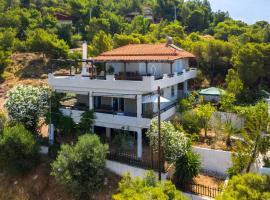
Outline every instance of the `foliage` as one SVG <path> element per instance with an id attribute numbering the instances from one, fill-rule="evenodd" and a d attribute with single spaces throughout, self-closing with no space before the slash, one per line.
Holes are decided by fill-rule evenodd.
<path id="1" fill-rule="evenodd" d="M 197 176 L 199 174 L 201 163 L 199 154 L 197 154 L 191 151 L 189 151 L 178 159 L 176 162 L 175 167 L 174 179 L 177 185 L 181 186 L 179 187 L 184 187 L 188 184 L 192 182 L 193 178 Z"/>
<path id="2" fill-rule="evenodd" d="M 160 133 L 161 141 L 161 146 L 163 150 L 165 160 L 171 163 L 173 163 L 180 157 L 190 150 L 191 146 L 191 142 L 190 141 L 185 135 L 183 130 L 181 131 L 175 128 L 171 122 L 162 121 L 161 124 L 161 129 Z M 153 120 L 155 121 L 152 121 L 149 129 L 146 134 L 147 136 L 150 140 L 150 144 L 154 151 L 158 151 L 158 124 L 157 120 Z"/>
<path id="3" fill-rule="evenodd" d="M 240 94 L 243 89 L 243 83 L 239 76 L 239 74 L 233 69 L 229 69 L 227 74 L 226 77 L 225 81 L 226 83 L 226 91 L 235 95 L 236 96 Z"/>
<path id="4" fill-rule="evenodd" d="M 222 128 L 224 128 L 226 136 L 226 145 L 229 147 L 231 147 L 231 136 L 236 133 L 237 129 L 233 127 L 232 121 L 232 117 L 235 113 L 235 108 L 234 104 L 236 101 L 235 95 L 232 93 L 226 92 L 225 94 L 221 95 L 220 106 L 220 110 L 223 111 L 223 116 L 224 114 L 225 118 Z"/>
<path id="5" fill-rule="evenodd" d="M 0 109 L 0 134 L 1 134 L 7 122 L 7 117 L 5 112 L 3 112 L 5 111 Z"/>
<path id="6" fill-rule="evenodd" d="M 216 109 L 209 103 L 205 104 L 202 104 L 198 107 L 194 109 L 194 111 L 196 114 L 198 116 L 201 127 L 204 129 L 205 133 L 205 137 L 207 137 L 207 132 L 209 127 L 209 123 L 213 113 L 214 113 Z"/>
<path id="7" fill-rule="evenodd" d="M 195 112 L 191 111 L 187 111 L 183 113 L 182 114 L 180 118 L 180 122 L 183 127 L 184 130 L 189 134 L 199 134 L 201 129 L 201 124 L 200 126 L 199 118 L 196 114 Z"/>
<path id="8" fill-rule="evenodd" d="M 106 34 L 104 31 L 99 31 L 94 37 L 91 46 L 91 55 L 93 55 L 95 56 L 100 54 L 101 53 L 112 49 L 112 40 L 111 35 Z"/>
<path id="9" fill-rule="evenodd" d="M 8 98 L 5 104 L 10 119 L 16 122 L 24 124 L 26 128 L 32 131 L 36 131 L 38 126 L 39 120 L 40 117 L 44 116 L 46 111 L 48 107 L 48 88 L 44 87 L 35 87 L 28 85 L 18 85 L 11 89 L 8 93 Z"/>
<path id="10" fill-rule="evenodd" d="M 195 94 L 192 93 L 190 94 L 185 98 L 181 99 L 179 102 L 179 111 L 180 113 L 191 110 L 192 109 L 193 109 L 196 104 L 196 99 Z"/>
<path id="11" fill-rule="evenodd" d="M 74 195 L 80 197 L 88 198 L 100 189 L 103 184 L 104 180 L 105 166 L 106 157 L 108 146 L 101 144 L 99 139 L 97 135 L 91 134 L 85 134 L 87 135 L 80 136 L 77 143 L 74 145 L 62 145 L 59 153 L 56 159 L 52 164 L 52 170 L 51 174 L 55 177 L 57 181 L 71 189 Z"/>
<path id="12" fill-rule="evenodd" d="M 33 136 L 29 131 L 25 129 L 23 125 L 16 125 L 12 127 L 6 127 L 4 130 L 2 135 L 0 135 L 0 164 L 7 170 L 11 172 L 19 172 L 23 173 L 33 168 L 37 164 L 39 156 L 39 148 Z"/>
<path id="13" fill-rule="evenodd" d="M 115 147 L 118 152 L 126 152 L 124 151 L 130 150 L 134 147 L 135 143 L 134 137 L 131 136 L 129 132 L 124 130 L 119 130 L 117 134 L 113 139 L 112 143 Z"/>
<path id="14" fill-rule="evenodd" d="M 245 124 L 243 130 L 239 133 L 242 139 L 237 142 L 237 152 L 233 154 L 233 166 L 231 170 L 232 174 L 235 173 L 239 173 L 245 170 L 249 172 L 252 164 L 258 156 L 260 154 L 265 155 L 270 148 L 269 139 L 270 137 L 267 131 L 267 127 L 269 122 L 269 119 L 267 109 L 267 104 L 264 102 L 260 102 L 253 106 L 249 106 L 241 108 L 239 112 L 245 119 Z"/>
<path id="15" fill-rule="evenodd" d="M 151 172 L 146 173 L 145 177 L 143 179 L 137 178 L 132 179 L 129 174 L 125 175 L 119 183 L 119 193 L 114 195 L 113 195 L 112 199 L 115 200 L 124 200 L 141 199 L 150 200 L 154 199 L 159 200 L 187 200 L 187 199 L 180 191 L 176 190 L 175 186 L 169 181 L 164 181 L 160 183 L 157 180 L 157 178 L 154 173 L 154 172 L 149 171 Z"/>
<path id="16" fill-rule="evenodd" d="M 248 199 L 253 200 L 265 200 L 270 198 L 270 178 L 266 176 L 263 176 L 255 174 L 246 174 L 242 175 L 239 175 L 235 176 L 230 180 L 229 181 L 224 191 L 221 195 L 217 197 L 217 200 L 244 200 Z"/>
<path id="17" fill-rule="evenodd" d="M 27 44 L 29 47 L 31 51 L 37 52 L 41 52 L 51 57 L 57 58 L 60 57 L 67 57 L 69 48 L 67 44 L 66 44 L 64 40 L 58 38 L 56 35 L 49 33 L 42 29 L 37 29 L 33 31 L 29 31 L 27 35 Z"/>
<path id="18" fill-rule="evenodd" d="M 94 115 L 94 111 L 92 110 L 88 110 L 90 111 L 85 111 L 81 116 L 80 122 L 78 124 L 76 129 L 78 130 L 76 131 L 82 134 L 86 133 L 92 130 L 92 128 L 94 121 L 95 116 Z"/>

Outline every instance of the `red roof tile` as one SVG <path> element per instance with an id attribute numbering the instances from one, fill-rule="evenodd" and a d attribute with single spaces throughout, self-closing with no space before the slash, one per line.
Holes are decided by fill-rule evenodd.
<path id="1" fill-rule="evenodd" d="M 192 58 L 196 57 L 192 54 L 179 48 L 174 45 L 170 45 L 166 46 L 166 44 L 131 44 L 133 45 L 128 45 L 109 51 L 105 52 L 94 58 L 92 59 L 95 61 L 105 62 L 106 61 L 140 61 L 173 61 L 178 59 L 187 58 Z"/>

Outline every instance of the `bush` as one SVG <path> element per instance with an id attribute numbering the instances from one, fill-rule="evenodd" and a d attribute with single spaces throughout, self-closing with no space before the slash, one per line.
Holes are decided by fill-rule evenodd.
<path id="1" fill-rule="evenodd" d="M 37 164 L 39 156 L 39 148 L 35 140 L 32 135 L 29 131 L 25 129 L 23 125 L 16 125 L 12 127 L 6 127 L 3 132 L 3 134 L 0 138 L 0 164 L 9 171 L 14 172 L 24 172 L 32 168 Z"/>
<path id="2" fill-rule="evenodd" d="M 59 153 L 56 159 L 52 164 L 52 170 L 51 174 L 55 177 L 57 181 L 69 188 L 73 193 L 75 197 L 87 199 L 93 194 L 100 189 L 103 184 L 104 180 L 105 166 L 106 162 L 106 156 L 108 149 L 108 145 L 102 145 L 97 135 L 92 134 L 85 134 L 87 135 L 80 136 L 77 143 L 74 145 L 62 145 Z"/>
<path id="3" fill-rule="evenodd" d="M 183 115 L 180 118 L 180 122 L 182 125 L 184 130 L 189 134 L 199 134 L 201 129 L 199 119 L 195 112 L 189 111 L 187 111 L 181 114 Z"/>
<path id="4" fill-rule="evenodd" d="M 37 129 L 40 117 L 44 116 L 46 111 L 48 107 L 48 88 L 44 87 L 35 87 L 28 85 L 18 85 L 10 90 L 8 93 L 8 98 L 5 104 L 6 109 L 7 109 L 9 117 L 14 121 L 17 123 L 22 123 L 27 129 L 33 131 L 31 132 L 35 132 Z"/>
<path id="5" fill-rule="evenodd" d="M 2 132 L 7 122 L 7 117 L 4 111 L 2 110 L 0 110 L 0 134 Z"/>
<path id="6" fill-rule="evenodd" d="M 217 200 L 228 200 L 226 199 L 233 200 L 266 200 L 270 199 L 270 177 L 258 175 L 256 174 L 245 174 L 243 175 L 238 175 L 233 177 L 228 183 L 228 184 L 225 189 L 221 195 L 217 197 Z"/>
<path id="7" fill-rule="evenodd" d="M 199 172 L 201 164 L 200 157 L 198 154 L 194 153 L 191 151 L 188 152 L 177 160 L 175 166 L 175 168 L 174 179 L 177 185 L 183 188 L 183 187 L 192 182 L 193 178 L 197 176 Z"/>
<path id="8" fill-rule="evenodd" d="M 143 179 L 138 178 L 132 179 L 131 178 L 129 174 L 123 177 L 119 184 L 119 193 L 114 195 L 113 195 L 112 199 L 115 200 L 134 200 L 136 199 L 151 200 L 155 199 L 160 200 L 185 200 L 189 199 L 185 197 L 180 191 L 176 190 L 176 187 L 169 181 L 157 182 L 157 178 L 153 172 L 148 172 Z"/>

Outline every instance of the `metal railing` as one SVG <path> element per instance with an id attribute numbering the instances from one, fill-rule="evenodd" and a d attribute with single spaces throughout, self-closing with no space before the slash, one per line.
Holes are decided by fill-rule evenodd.
<path id="1" fill-rule="evenodd" d="M 126 164 L 133 166 L 138 167 L 149 170 L 153 170 L 158 171 L 158 162 L 150 159 L 140 159 L 135 155 L 133 155 L 126 153 L 109 152 L 107 155 L 107 159 L 109 160 L 116 161 L 121 163 Z M 161 170 L 164 171 L 164 169 Z"/>
<path id="2" fill-rule="evenodd" d="M 187 184 L 184 188 L 184 191 L 187 192 L 203 196 L 205 196 L 209 197 L 214 198 L 220 194 L 221 194 L 222 190 L 220 187 L 212 187 L 199 184 L 196 184 L 192 183 L 188 185 Z"/>

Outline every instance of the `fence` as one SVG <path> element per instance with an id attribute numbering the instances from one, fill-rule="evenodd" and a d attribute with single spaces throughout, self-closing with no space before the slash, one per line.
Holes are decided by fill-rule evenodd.
<path id="1" fill-rule="evenodd" d="M 209 197 L 214 198 L 222 192 L 222 189 L 218 187 L 212 187 L 199 184 L 190 184 L 186 186 L 185 185 L 184 191 L 190 193 L 196 194 L 198 195 L 205 196 Z"/>
<path id="2" fill-rule="evenodd" d="M 145 159 L 139 159 L 134 155 L 132 155 L 124 153 L 117 153 L 111 152 L 107 154 L 107 159 L 109 160 L 116 161 L 118 162 L 127 164 L 138 167 L 145 169 L 151 169 L 157 171 L 158 171 L 158 162 L 153 161 Z M 165 169 L 161 170 L 164 171 L 164 170 Z"/>

